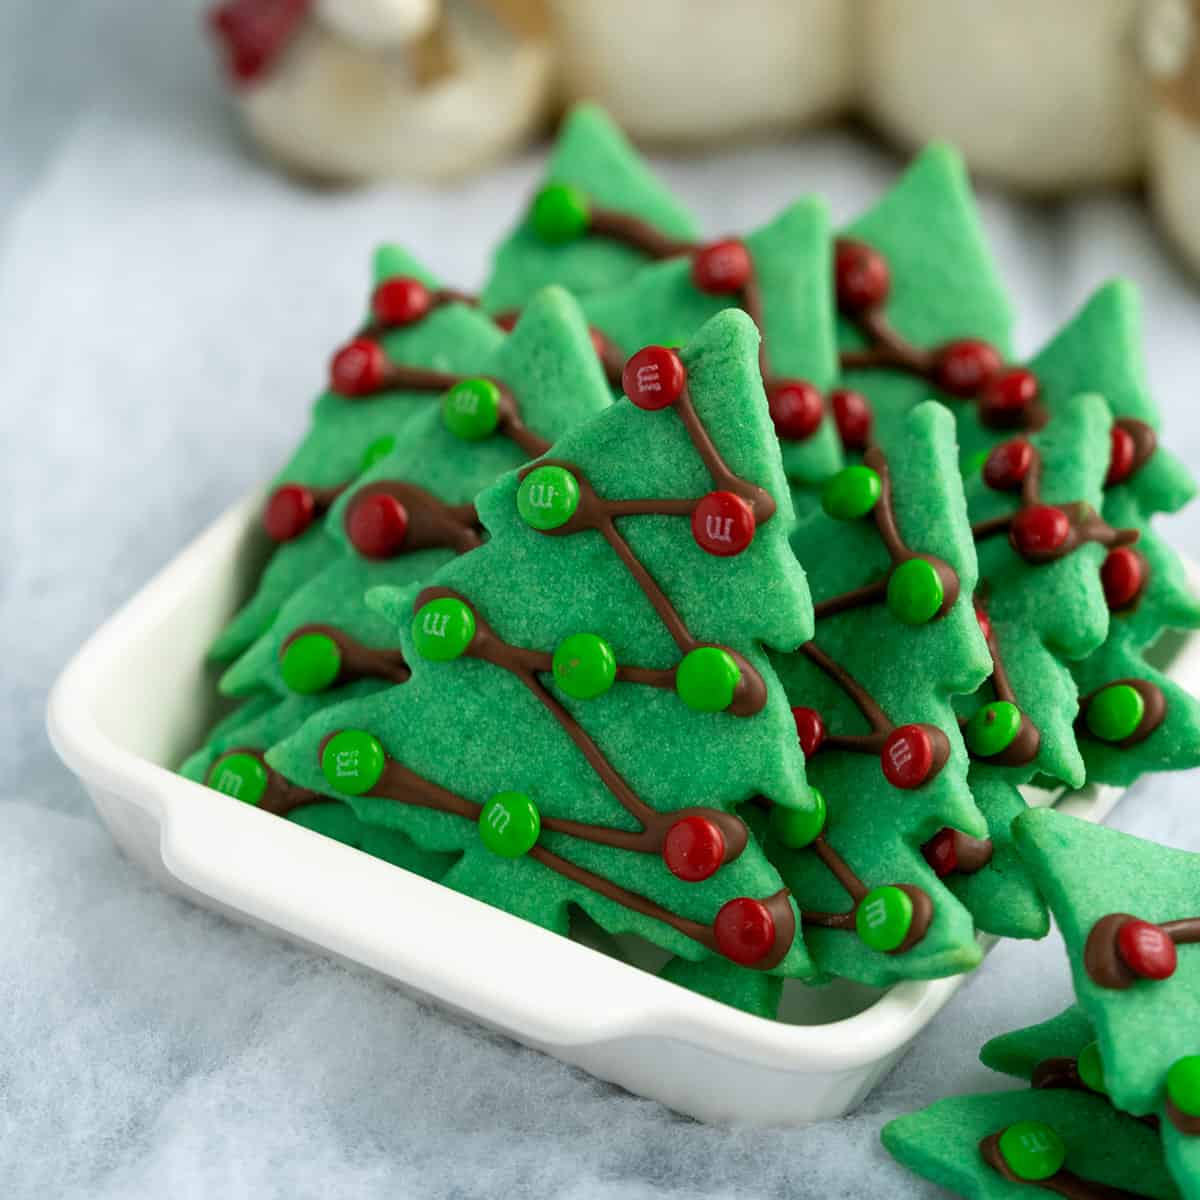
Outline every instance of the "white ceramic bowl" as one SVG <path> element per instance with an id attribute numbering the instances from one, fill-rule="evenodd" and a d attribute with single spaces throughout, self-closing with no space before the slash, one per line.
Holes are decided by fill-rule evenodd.
<path id="1" fill-rule="evenodd" d="M 839 1115 L 859 1103 L 957 989 L 961 979 L 906 983 L 881 992 L 845 983 L 817 989 L 788 984 L 780 1022 L 762 1020 L 686 991 L 597 949 L 561 937 L 180 777 L 170 769 L 198 744 L 216 711 L 212 672 L 204 663 L 205 649 L 245 595 L 265 549 L 257 531 L 258 495 L 233 508 L 146 586 L 79 651 L 53 688 L 47 717 L 51 739 L 64 762 L 80 777 L 119 845 L 166 887 L 208 907 L 378 972 L 402 988 L 701 1121 L 797 1125 Z M 1200 682 L 1200 636 L 1170 646 L 1171 673 L 1186 684 Z M 1089 788 L 1064 800 L 1078 814 L 1101 820 L 1120 796 L 1114 788 Z M 1049 804 L 1055 797 L 1042 792 L 1030 800 Z M 642 948 L 621 946 L 636 961 Z"/>

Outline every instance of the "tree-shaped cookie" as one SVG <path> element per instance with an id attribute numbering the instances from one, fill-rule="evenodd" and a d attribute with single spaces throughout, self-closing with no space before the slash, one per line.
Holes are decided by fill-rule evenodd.
<path id="1" fill-rule="evenodd" d="M 533 281 L 560 282 L 580 294 L 606 361 L 618 361 L 649 341 L 678 345 L 690 339 L 703 322 L 726 306 L 740 306 L 754 319 L 763 335 L 759 358 L 775 424 L 785 445 L 785 469 L 799 483 L 823 482 L 841 463 L 833 422 L 826 414 L 821 389 L 832 379 L 827 246 L 823 244 L 825 210 L 813 201 L 795 205 L 754 235 L 701 242 L 606 117 L 586 105 L 569 116 L 549 166 L 546 185 L 537 193 L 522 224 L 498 252 L 493 275 L 483 295 L 484 306 L 493 313 L 524 302 Z"/>
<path id="2" fill-rule="evenodd" d="M 630 364 L 629 398 L 559 440 L 546 457 L 499 482 L 477 501 L 490 541 L 443 567 L 421 591 L 384 591 L 375 602 L 394 619 L 413 678 L 363 702 L 325 709 L 267 757 L 294 785 L 344 799 L 365 822 L 402 829 L 421 846 L 462 855 L 444 883 L 565 934 L 571 905 L 613 932 L 635 932 L 688 959 L 714 955 L 783 975 L 809 974 L 797 910 L 737 811 L 752 800 L 791 810 L 802 821 L 813 807 L 787 701 L 762 646 L 790 647 L 811 635 L 811 607 L 803 576 L 787 544 L 791 505 L 757 367 L 757 331 L 744 313 L 720 313 L 680 353 L 658 349 Z"/>
<path id="3" fill-rule="evenodd" d="M 426 580 L 442 563 L 481 544 L 483 531 L 473 506 L 474 496 L 505 473 L 545 451 L 554 440 L 610 404 L 610 392 L 576 302 L 560 288 L 540 292 L 525 309 L 514 330 L 481 362 L 478 375 L 458 378 L 441 396 L 441 404 L 413 416 L 395 449 L 364 472 L 335 502 L 326 521 L 326 535 L 338 550 L 327 567 L 290 596 L 269 629 L 225 674 L 221 688 L 236 696 L 265 687 L 281 694 L 328 692 L 347 680 L 369 677 L 401 682 L 409 672 L 396 650 L 393 624 L 366 606 L 364 596 L 371 586 L 402 586 Z"/>
<path id="4" fill-rule="evenodd" d="M 887 1151 L 909 1170 L 968 1200 L 1026 1200 L 1037 1195 L 1054 1195 L 1077 1200 L 1178 1200 L 1179 1192 L 1166 1169 L 1155 1131 L 1113 1109 L 1101 1097 L 1079 1091 L 1024 1089 L 944 1099 L 923 1110 L 900 1117 L 884 1127 L 880 1136 Z"/>
<path id="5" fill-rule="evenodd" d="M 280 606 L 295 589 L 327 565 L 333 552 L 319 519 L 364 465 L 404 437 L 406 424 L 427 408 L 436 407 L 458 374 L 474 374 L 502 340 L 505 334 L 455 292 L 439 288 L 435 280 L 403 251 L 387 246 L 375 257 L 375 284 L 368 320 L 361 333 L 338 351 L 332 360 L 330 387 L 317 401 L 308 434 L 275 481 L 262 518 L 268 535 L 278 544 L 258 583 L 254 596 L 222 632 L 210 651 L 221 662 L 238 656 L 268 629 Z"/>
<path id="6" fill-rule="evenodd" d="M 967 759 L 950 695 L 975 691 L 991 665 L 974 610 L 976 562 L 956 460 L 953 419 L 940 406 L 928 403 L 912 412 L 866 453 L 864 462 L 836 474 L 824 490 L 823 511 L 798 528 L 791 543 L 808 576 L 816 618 L 815 636 L 792 654 L 772 656 L 791 702 L 811 784 L 824 797 L 825 824 L 775 821 L 766 848 L 800 905 L 810 951 L 822 970 L 880 986 L 900 978 L 933 977 L 971 968 L 980 956 L 970 916 L 941 883 L 922 855 L 921 845 L 946 824 L 982 839 L 988 831 L 966 787 Z"/>
<path id="7" fill-rule="evenodd" d="M 1163 847 L 1050 811 L 1028 811 L 1014 825 L 1017 846 L 1046 898 L 1066 942 L 1078 1004 L 1094 1025 L 1106 1091 L 1116 1106 L 1137 1116 L 1159 1114 L 1186 1138 L 1200 1134 L 1200 856 Z"/>

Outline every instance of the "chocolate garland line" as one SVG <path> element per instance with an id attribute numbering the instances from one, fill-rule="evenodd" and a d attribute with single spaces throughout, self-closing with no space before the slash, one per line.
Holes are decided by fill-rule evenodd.
<path id="1" fill-rule="evenodd" d="M 1083 1178 L 1063 1167 L 1054 1174 L 1044 1179 L 1038 1180 L 1025 1179 L 1015 1173 L 1009 1166 L 1000 1147 L 1000 1133 L 994 1133 L 983 1138 L 979 1144 L 980 1154 L 989 1167 L 1006 1180 L 1016 1184 L 1022 1184 L 1051 1192 L 1070 1200 L 1148 1200 L 1144 1195 Z"/>

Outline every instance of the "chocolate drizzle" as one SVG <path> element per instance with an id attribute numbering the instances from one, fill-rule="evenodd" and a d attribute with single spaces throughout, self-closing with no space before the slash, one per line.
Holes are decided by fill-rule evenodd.
<path id="1" fill-rule="evenodd" d="M 1125 738 L 1112 744 L 1121 749 L 1129 748 L 1145 740 L 1161 725 L 1167 714 L 1167 701 L 1162 689 L 1156 684 L 1148 680 L 1132 677 L 1113 680 L 1083 697 L 1080 702 L 1080 711 L 1075 724 L 1076 735 L 1094 741 L 1098 740 L 1088 727 L 1087 720 L 1088 707 L 1100 692 L 1109 687 L 1127 685 L 1139 693 L 1144 705 L 1143 715 L 1133 732 Z"/>
<path id="2" fill-rule="evenodd" d="M 337 647 L 340 661 L 338 673 L 328 686 L 339 687 L 358 680 L 372 678 L 390 681 L 395 684 L 405 683 L 411 676 L 411 672 L 400 650 L 372 648 L 354 639 L 336 626 L 320 623 L 310 623 L 299 626 L 286 637 L 280 648 L 280 658 L 297 639 L 310 634 L 319 634 L 329 639 Z"/>
<path id="3" fill-rule="evenodd" d="M 240 746 L 225 751 L 211 765 L 205 779 L 207 785 L 237 798 L 235 793 L 226 792 L 217 782 L 219 768 L 225 760 L 235 755 L 246 755 L 263 764 L 267 775 L 267 789 L 254 806 L 279 817 L 285 817 L 295 809 L 309 805 L 325 802 L 326 798 L 314 792 L 294 786 L 285 778 L 266 764 L 263 749 Z"/>
<path id="4" fill-rule="evenodd" d="M 1071 1200 L 1148 1200 L 1144 1195 L 1082 1178 L 1063 1167 L 1053 1175 L 1043 1180 L 1026 1180 L 1015 1174 L 1004 1159 L 999 1143 L 1001 1134 L 995 1133 L 984 1137 L 979 1144 L 980 1153 L 987 1165 L 1009 1182 L 1046 1190 Z"/>
<path id="5" fill-rule="evenodd" d="M 356 491 L 344 514 L 343 525 L 349 534 L 352 528 L 357 507 L 375 495 L 387 495 L 400 501 L 408 520 L 402 548 L 406 552 L 443 547 L 461 554 L 482 545 L 483 529 L 473 504 L 449 505 L 424 489 L 401 480 L 379 480 L 364 486 Z"/>
<path id="6" fill-rule="evenodd" d="M 1125 990 L 1142 978 L 1129 965 L 1120 952 L 1118 936 L 1123 926 L 1137 918 L 1125 913 L 1111 913 L 1099 919 L 1093 926 L 1085 943 L 1084 966 L 1089 978 L 1100 987 L 1112 990 Z M 1157 927 L 1177 945 L 1200 944 L 1200 916 L 1159 923 Z"/>

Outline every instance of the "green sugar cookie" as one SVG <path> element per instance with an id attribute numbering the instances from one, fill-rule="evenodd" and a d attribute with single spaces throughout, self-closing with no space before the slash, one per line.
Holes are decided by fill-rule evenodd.
<path id="1" fill-rule="evenodd" d="M 1054 812 L 1032 810 L 1017 818 L 1014 828 L 1017 845 L 1053 913 L 1066 942 L 1079 1006 L 1095 1026 L 1109 1093 L 1117 1106 L 1138 1116 L 1153 1113 L 1161 1105 L 1169 1071 L 1177 1061 L 1200 1052 L 1200 944 L 1200 887 L 1200 856 L 1166 848 Z"/>
<path id="2" fill-rule="evenodd" d="M 322 517 L 340 490 L 356 476 L 383 439 L 405 440 L 407 425 L 426 409 L 439 404 L 444 387 L 401 368 L 422 368 L 426 371 L 474 374 L 504 340 L 504 334 L 481 312 L 440 292 L 435 278 L 398 247 L 384 247 L 375 255 L 373 301 L 361 334 L 338 350 L 331 366 L 330 388 L 316 401 L 309 433 L 272 484 L 263 519 L 269 534 L 278 544 L 257 585 L 256 593 L 217 638 L 209 652 L 214 659 L 227 662 L 244 651 L 269 628 L 284 600 L 331 561 L 333 550 L 324 534 Z M 416 285 L 425 296 L 424 308 L 401 325 L 395 323 L 397 313 L 380 302 L 384 286 L 397 282 Z"/>
<path id="3" fill-rule="evenodd" d="M 611 404 L 609 390 L 576 302 L 561 288 L 549 288 L 538 294 L 526 308 L 511 335 L 477 363 L 476 381 L 505 392 L 500 406 L 504 415 L 489 437 L 461 437 L 440 406 L 428 406 L 411 420 L 398 446 L 370 467 L 334 502 L 326 522 L 325 539 L 334 549 L 326 569 L 293 592 L 266 633 L 223 675 L 222 690 L 237 695 L 265 687 L 283 695 L 308 683 L 325 692 L 342 680 L 367 675 L 399 681 L 408 674 L 397 652 L 394 625 L 364 605 L 364 595 L 373 586 L 404 586 L 426 580 L 441 565 L 482 541 L 482 531 L 472 505 L 476 493 L 550 444 L 557 436 Z M 313 670 L 306 676 L 301 652 L 307 639 L 315 639 Z"/>
<path id="4" fill-rule="evenodd" d="M 1028 1089 L 944 1099 L 921 1111 L 905 1115 L 885 1125 L 880 1136 L 887 1151 L 910 1171 L 970 1200 L 1023 1200 L 1045 1194 L 1147 1197 L 1156 1200 L 1178 1200 L 1179 1193 L 1168 1174 L 1155 1131 L 1115 1110 L 1101 1097 L 1087 1092 Z M 1124 1191 L 1092 1192 L 1088 1186 Z M 1061 1190 L 1073 1184 L 1077 1191 Z"/>
<path id="5" fill-rule="evenodd" d="M 749 304 L 744 289 L 716 294 L 697 286 L 698 259 L 688 255 L 647 266 L 623 284 L 587 294 L 582 303 L 589 322 L 627 357 L 645 344 L 679 345 L 688 341 L 706 320 L 731 303 L 754 310 L 763 331 L 762 359 L 766 385 L 789 479 L 808 484 L 824 482 L 842 464 L 836 429 L 822 397 L 836 374 L 836 354 L 832 321 L 828 218 L 824 203 L 804 199 L 736 244 L 745 250 L 757 292 Z M 721 253 L 711 248 L 700 255 Z"/>
<path id="6" fill-rule="evenodd" d="M 1096 1040 L 1092 1023 L 1078 1006 L 1071 1006 L 1053 1018 L 1029 1027 L 993 1038 L 981 1049 L 980 1060 L 991 1069 L 1026 1080 L 1032 1079 L 1038 1066 L 1053 1059 L 1077 1060 Z M 1088 1050 L 1084 1064 L 1096 1056 L 1093 1050 Z M 1084 1074 L 1095 1083 L 1094 1078 L 1085 1066 Z"/>
<path id="7" fill-rule="evenodd" d="M 975 613 L 976 559 L 956 458 L 953 418 L 936 404 L 925 404 L 888 429 L 860 466 L 848 468 L 824 488 L 823 509 L 796 530 L 791 544 L 808 577 L 816 614 L 816 636 L 794 653 L 772 656 L 794 710 L 796 732 L 806 752 L 808 780 L 823 795 L 828 815 L 823 829 L 774 822 L 765 847 L 800 905 L 814 962 L 824 971 L 879 986 L 904 978 L 930 978 L 968 970 L 981 958 L 970 916 L 944 887 L 922 853 L 922 845 L 948 825 L 981 839 L 988 831 L 967 790 L 967 757 L 950 696 L 974 691 L 989 672 L 990 660 Z"/>
<path id="8" fill-rule="evenodd" d="M 391 619 L 413 674 L 408 682 L 360 702 L 325 709 L 268 754 L 268 762 L 295 784 L 341 799 L 369 824 L 400 829 L 426 848 L 463 854 L 444 883 L 565 935 L 572 904 L 610 932 L 634 932 L 689 960 L 718 955 L 744 966 L 787 976 L 811 975 L 796 908 L 736 811 L 751 798 L 800 811 L 813 806 L 786 698 L 761 645 L 793 646 L 812 635 L 811 607 L 802 572 L 789 548 L 790 501 L 757 367 L 757 333 L 748 316 L 732 310 L 714 317 L 661 376 L 672 390 L 625 400 L 559 439 L 539 464 L 503 478 L 477 500 L 490 541 L 439 569 L 423 591 L 375 590 L 367 599 Z M 578 634 L 591 634 L 610 645 L 618 666 L 616 683 L 600 694 L 580 699 L 555 682 L 554 651 Z M 679 684 L 680 664 L 700 649 L 721 651 L 738 671 L 732 704 L 710 712 Z M 517 843 L 501 854 L 479 831 L 480 819 Z M 548 512 L 568 515 L 550 524 L 528 517 Z"/>
<path id="9" fill-rule="evenodd" d="M 590 104 L 575 105 L 563 121 L 541 185 L 513 233 L 497 248 L 490 277 L 482 294 L 483 308 L 495 314 L 521 307 L 536 291 L 549 284 L 560 284 L 578 295 L 622 283 L 646 264 L 645 254 L 612 239 L 589 232 L 590 212 L 598 207 L 641 218 L 672 238 L 693 239 L 697 232 L 692 217 L 654 176 L 603 110 Z"/>

